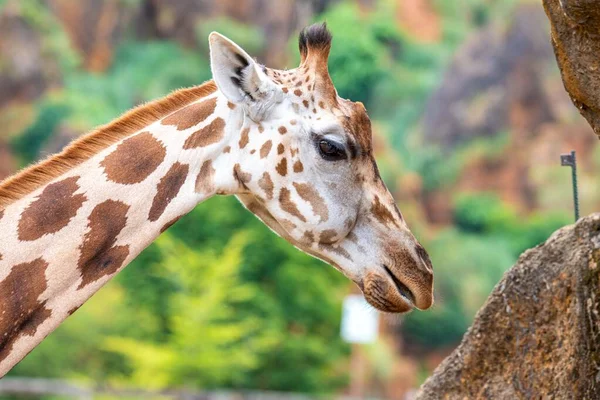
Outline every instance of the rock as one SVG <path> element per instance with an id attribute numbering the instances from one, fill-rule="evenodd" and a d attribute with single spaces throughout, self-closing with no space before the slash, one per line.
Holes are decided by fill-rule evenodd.
<path id="1" fill-rule="evenodd" d="M 540 7 L 531 3 L 518 6 L 508 27 L 489 25 L 474 33 L 460 46 L 445 73 L 440 85 L 432 94 L 423 113 L 423 128 L 426 141 L 437 143 L 448 149 L 478 137 L 492 136 L 500 132 L 513 129 L 533 134 L 540 125 L 555 121 L 553 103 L 546 92 L 546 82 L 548 75 L 539 72 L 552 70 L 547 67 L 553 64 L 551 47 L 547 40 L 547 22 Z"/>
<path id="2" fill-rule="evenodd" d="M 543 0 L 545 10 L 551 24 L 552 34 L 552 43 L 563 81 L 565 87 L 575 105 L 590 124 L 596 134 L 600 137 L 600 61 L 598 57 L 600 53 L 600 9 L 596 0 Z"/>
<path id="3" fill-rule="evenodd" d="M 512 399 L 523 398 L 596 399 L 600 397 L 600 212 L 581 219 L 574 225 L 563 228 L 553 234 L 545 243 L 525 252 L 497 285 L 480 311 L 457 349 L 440 364 L 419 390 L 416 399 Z"/>

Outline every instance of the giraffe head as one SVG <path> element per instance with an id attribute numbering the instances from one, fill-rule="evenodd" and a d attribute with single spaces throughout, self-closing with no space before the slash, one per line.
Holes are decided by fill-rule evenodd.
<path id="1" fill-rule="evenodd" d="M 363 105 L 339 97 L 330 77 L 327 66 L 332 36 L 323 23 L 305 28 L 299 36 L 301 63 L 298 68 L 284 71 L 267 68 L 258 64 L 241 47 L 215 32 L 210 35 L 211 65 L 214 79 L 219 89 L 228 99 L 233 122 L 241 133 L 226 149 L 231 152 L 235 164 L 233 174 L 239 188 L 234 192 L 243 204 L 278 234 L 302 250 L 331 264 L 356 283 L 362 290 L 368 302 L 380 310 L 391 312 L 406 312 L 413 308 L 428 309 L 433 301 L 433 279 L 432 266 L 427 253 L 410 231 L 380 175 L 373 155 L 371 125 Z"/>

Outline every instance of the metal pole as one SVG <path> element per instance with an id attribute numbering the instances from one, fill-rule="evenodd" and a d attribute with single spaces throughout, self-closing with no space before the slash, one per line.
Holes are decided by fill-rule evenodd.
<path id="1" fill-rule="evenodd" d="M 578 189 L 577 176 L 576 153 L 574 150 L 569 154 L 561 154 L 561 166 L 570 166 L 572 170 L 572 180 L 573 196 L 574 206 L 575 220 L 577 221 L 580 216 L 579 206 Z"/>

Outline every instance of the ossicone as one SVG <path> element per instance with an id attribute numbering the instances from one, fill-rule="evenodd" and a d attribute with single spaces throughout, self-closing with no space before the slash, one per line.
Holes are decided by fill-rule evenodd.
<path id="1" fill-rule="evenodd" d="M 326 62 L 331 46 L 332 38 L 332 34 L 327 28 L 326 22 L 321 23 L 317 23 L 304 28 L 299 35 L 299 49 L 302 63 L 309 59 L 316 58 Z"/>

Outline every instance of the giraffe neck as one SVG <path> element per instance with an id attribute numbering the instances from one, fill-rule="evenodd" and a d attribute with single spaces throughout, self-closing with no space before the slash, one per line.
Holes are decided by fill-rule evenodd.
<path id="1" fill-rule="evenodd" d="M 173 223 L 200 202 L 215 194 L 235 193 L 241 184 L 235 177 L 236 146 L 228 146 L 239 134 L 243 120 L 242 110 L 236 110 L 217 90 L 207 96 L 179 108 L 115 142 L 32 192 L 0 209 L 0 341 L 0 378 L 62 322 Z"/>

